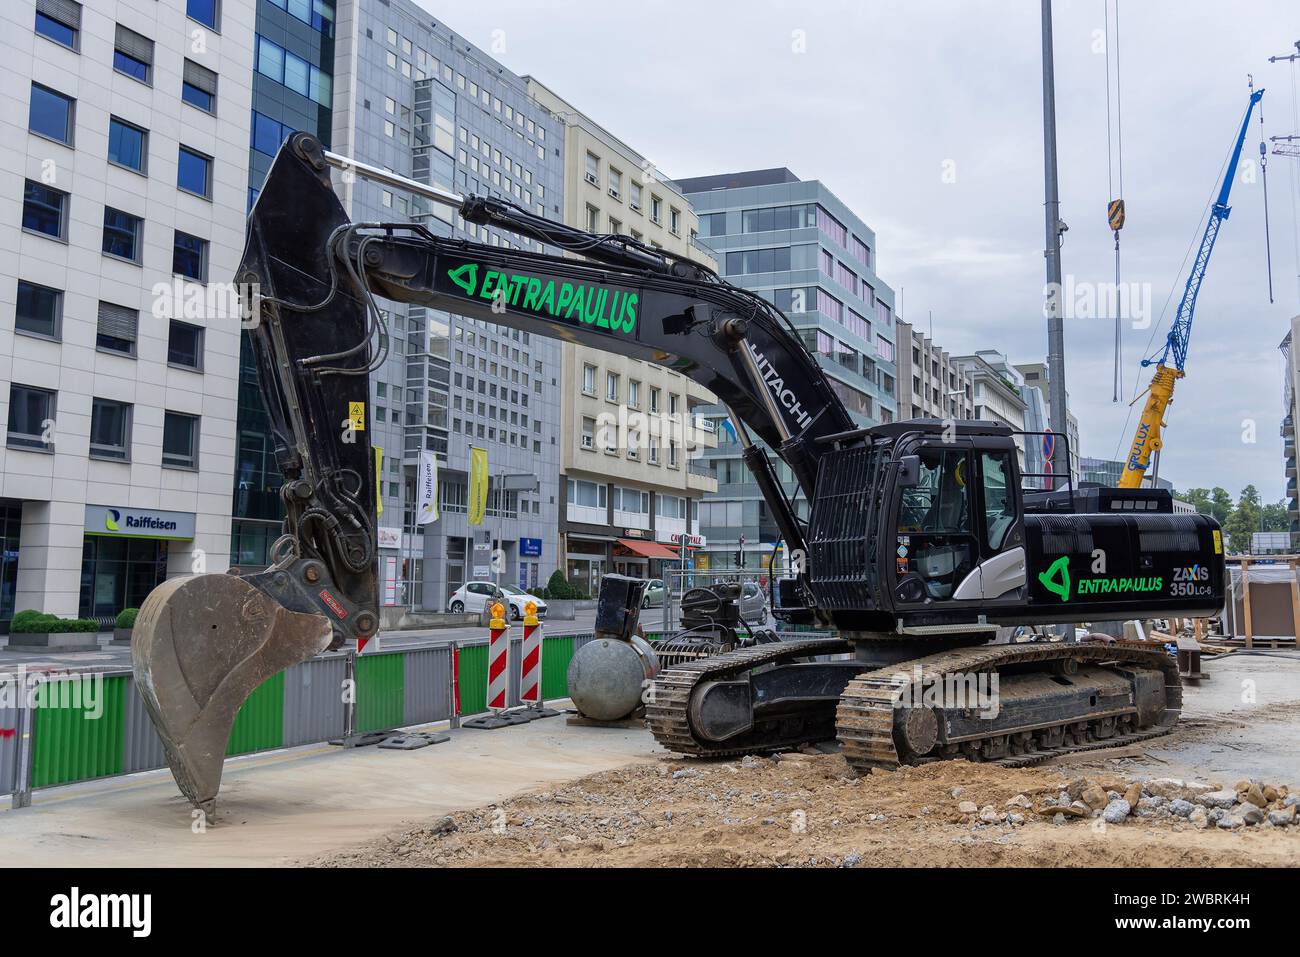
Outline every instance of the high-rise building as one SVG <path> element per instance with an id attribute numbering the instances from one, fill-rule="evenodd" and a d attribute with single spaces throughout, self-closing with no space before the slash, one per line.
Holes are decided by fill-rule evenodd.
<path id="1" fill-rule="evenodd" d="M 893 290 L 875 274 L 876 234 L 819 180 L 801 181 L 790 169 L 778 168 L 682 179 L 675 182 L 700 217 L 700 239 L 713 251 L 728 282 L 756 291 L 786 313 L 854 420 L 865 426 L 892 421 L 897 417 L 895 300 Z M 740 455 L 742 450 L 721 406 L 704 410 L 718 431 L 718 446 L 704 457 L 717 479 L 719 488 L 701 504 L 701 529 L 707 540 L 702 563 L 712 567 L 733 567 L 739 557 L 747 567 L 764 568 L 780 533 Z M 793 495 L 795 485 L 787 467 L 778 461 L 776 471 Z M 797 496 L 795 507 L 806 518 L 808 503 Z"/>
<path id="2" fill-rule="evenodd" d="M 950 353 L 902 319 L 897 319 L 898 418 L 974 419 L 974 384 L 968 369 L 958 364 Z"/>
<path id="3" fill-rule="evenodd" d="M 336 0 L 255 0 L 255 34 L 251 53 L 252 89 L 248 159 L 247 203 L 251 209 L 279 146 L 292 131 L 307 131 L 320 138 L 327 148 L 331 147 Z M 270 546 L 280 534 L 283 512 L 278 492 L 282 481 L 274 455 L 274 441 L 258 381 L 258 373 L 246 334 L 241 344 L 231 550 L 231 563 L 247 566 L 265 566 Z M 345 10 L 351 0 L 343 0 Z"/>
<path id="4" fill-rule="evenodd" d="M 698 514 L 700 498 L 718 487 L 712 473 L 696 459 L 698 449 L 717 445 L 712 430 L 694 429 L 696 409 L 716 403 L 716 397 L 691 379 L 662 366 L 567 342 L 562 344 L 560 460 L 562 500 L 558 515 L 563 568 L 570 582 L 593 594 L 603 573 L 612 571 L 637 577 L 662 577 L 665 562 L 679 561 L 680 535 L 692 536 L 687 549 L 703 547 Z M 676 186 L 660 177 L 644 156 L 533 77 L 527 78 L 529 93 L 561 122 L 565 139 L 564 222 L 591 232 L 622 234 L 678 257 L 691 258 L 715 270 L 718 264 L 692 240 L 698 229 L 697 216 Z"/>
<path id="5" fill-rule="evenodd" d="M 372 442 L 383 449 L 380 529 L 380 577 L 396 585 L 388 600 L 420 610 L 444 610 L 454 589 L 475 578 L 528 587 L 543 584 L 552 570 L 564 566 L 557 539 L 561 367 L 559 343 L 553 339 L 421 307 L 382 302 L 388 321 L 389 358 L 372 379 Z M 335 42 L 332 141 L 335 152 L 462 194 L 492 195 L 558 221 L 564 208 L 565 137 L 562 124 L 530 95 L 525 80 L 409 0 L 357 0 L 338 4 Z M 437 235 L 470 239 L 493 246 L 543 251 L 533 238 L 464 222 L 454 210 L 357 177 L 346 182 L 336 175 L 337 187 L 353 221 L 417 221 Z M 416 470 L 421 449 L 434 450 L 440 462 L 440 520 L 413 527 Z M 487 450 L 490 479 L 486 520 L 482 526 L 468 525 L 468 478 L 472 446 Z"/>
<path id="6" fill-rule="evenodd" d="M 0 391 L 7 427 L 0 455 L 0 532 L 4 539 L 0 584 L 0 623 L 28 608 L 107 621 L 170 575 L 225 569 L 229 552 L 240 325 L 238 304 L 227 285 L 242 254 L 247 199 L 254 0 L 193 0 L 147 3 L 131 0 L 12 0 L 0 6 L 0 82 L 10 107 L 0 118 L 0 194 L 6 198 L 0 229 Z"/>

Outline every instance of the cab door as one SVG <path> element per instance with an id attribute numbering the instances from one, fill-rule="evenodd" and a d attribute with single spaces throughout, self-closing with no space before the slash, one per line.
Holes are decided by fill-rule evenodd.
<path id="1" fill-rule="evenodd" d="M 1024 582 L 1024 554 L 1018 483 L 1012 449 L 981 449 L 968 442 L 944 443 L 932 442 L 913 450 L 921 462 L 916 484 L 902 486 L 897 497 L 897 518 L 894 539 L 893 569 L 895 605 L 904 608 L 958 608 L 968 603 L 984 603 L 1008 596 L 1017 601 L 1016 589 Z"/>

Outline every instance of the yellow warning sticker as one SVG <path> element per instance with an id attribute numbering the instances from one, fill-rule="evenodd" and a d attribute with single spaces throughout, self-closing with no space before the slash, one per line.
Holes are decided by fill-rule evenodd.
<path id="1" fill-rule="evenodd" d="M 365 402 L 349 402 L 349 423 L 351 428 L 355 431 L 364 431 L 365 427 Z"/>
<path id="2" fill-rule="evenodd" d="M 1216 555 L 1221 555 L 1223 552 L 1221 531 L 1218 529 L 1214 529 L 1212 535 L 1213 533 L 1214 550 Z"/>

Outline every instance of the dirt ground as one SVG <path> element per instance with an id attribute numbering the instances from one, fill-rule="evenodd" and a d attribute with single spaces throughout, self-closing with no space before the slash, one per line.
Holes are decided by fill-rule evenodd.
<path id="1" fill-rule="evenodd" d="M 1010 769 L 952 761 L 856 777 L 838 754 L 795 754 L 778 759 L 752 758 L 718 764 L 667 758 L 583 777 L 558 789 L 528 793 L 497 805 L 466 811 L 394 833 L 351 851 L 303 862 L 319 866 L 863 866 L 1293 866 L 1300 863 L 1300 828 L 1200 829 L 1182 819 L 1129 817 L 1123 824 L 1102 826 L 1100 820 L 1072 819 L 1060 824 L 1036 810 L 1081 776 L 1069 767 Z M 1007 802 L 1022 795 L 1032 802 L 1024 824 L 986 824 L 958 809 L 963 800 L 1008 812 Z M 1129 782 L 1103 773 L 1095 778 L 1118 791 Z"/>

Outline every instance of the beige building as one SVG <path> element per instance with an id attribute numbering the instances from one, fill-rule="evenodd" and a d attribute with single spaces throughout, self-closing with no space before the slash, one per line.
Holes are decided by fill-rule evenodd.
<path id="1" fill-rule="evenodd" d="M 898 419 L 926 418 L 967 420 L 975 418 L 974 383 L 968 369 L 961 366 L 953 356 L 907 322 L 897 319 Z"/>
<path id="2" fill-rule="evenodd" d="M 973 381 L 974 418 L 982 420 L 1002 423 L 1019 432 L 1024 430 L 1027 406 L 1023 394 L 1025 387 L 1023 375 L 1007 360 L 1006 356 L 994 350 L 981 350 L 971 355 L 958 357 L 954 360 Z M 1025 470 L 1025 445 L 1023 436 L 1017 435 L 1015 439 L 1019 452 L 1020 469 Z"/>
<path id="3" fill-rule="evenodd" d="M 715 403 L 717 397 L 688 378 L 657 365 L 566 342 L 562 354 L 559 530 L 563 567 L 570 582 L 593 593 L 601 575 L 612 571 L 639 577 L 661 577 L 665 561 L 676 562 L 681 534 L 689 535 L 692 549 L 706 544 L 699 532 L 698 507 L 701 496 L 716 489 L 716 479 L 693 456 L 696 449 L 716 447 L 716 438 L 694 414 L 697 408 Z M 699 221 L 682 194 L 657 174 L 648 160 L 531 76 L 526 78 L 529 94 L 565 125 L 565 223 L 596 233 L 619 233 L 676 256 L 688 257 L 716 269 L 716 262 L 694 242 Z"/>
<path id="4" fill-rule="evenodd" d="M 1300 547 L 1300 494 L 1297 490 L 1296 422 L 1300 420 L 1300 409 L 1297 405 L 1300 394 L 1300 353 L 1293 346 L 1300 329 L 1300 315 L 1290 319 L 1289 329 L 1279 346 L 1285 361 L 1283 388 L 1284 414 L 1280 428 L 1283 445 L 1284 471 L 1286 482 L 1286 501 L 1292 552 Z"/>

